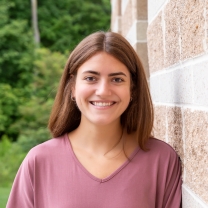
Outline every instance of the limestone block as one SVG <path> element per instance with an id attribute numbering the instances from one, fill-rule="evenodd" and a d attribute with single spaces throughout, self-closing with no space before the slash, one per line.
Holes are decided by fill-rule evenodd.
<path id="1" fill-rule="evenodd" d="M 181 44 L 181 60 L 185 60 L 185 59 L 193 57 L 203 53 L 204 52 L 203 43 L 205 36 L 205 21 L 204 14 L 205 4 L 205 0 L 191 0 L 185 1 L 183 0 L 179 0 L 179 4 L 178 11 L 180 11 L 179 15 L 180 21 Z"/>
<path id="2" fill-rule="evenodd" d="M 193 102 L 193 85 L 192 68 L 191 66 L 187 67 L 183 66 L 181 66 L 173 70 L 161 75 L 160 76 L 160 101 L 163 102 L 167 103 L 188 104 L 192 104 Z"/>
<path id="3" fill-rule="evenodd" d="M 121 0 L 115 0 L 111 1 L 111 9 L 112 7 L 111 12 L 111 28 L 115 28 L 116 27 L 115 24 L 117 24 L 118 17 L 122 16 L 121 15 Z"/>
<path id="4" fill-rule="evenodd" d="M 194 104 L 204 106 L 208 106 L 208 61 L 207 61 L 196 64 L 193 67 L 193 73 L 194 91 Z"/>
<path id="5" fill-rule="evenodd" d="M 155 112 L 154 119 L 154 123 L 153 130 L 152 132 L 154 137 L 158 139 L 162 140 L 166 142 L 166 106 L 162 106 L 154 105 L 154 114 Z"/>
<path id="6" fill-rule="evenodd" d="M 180 59 L 180 25 L 178 12 L 178 1 L 175 1 L 171 0 L 166 6 L 164 10 L 165 31 L 165 58 L 164 63 L 165 61 L 165 67 L 176 64 Z"/>
<path id="7" fill-rule="evenodd" d="M 149 67 L 148 63 L 147 48 L 147 43 L 144 42 L 142 43 L 143 42 L 139 43 L 139 41 L 136 45 L 136 51 L 141 61 L 144 68 L 147 79 L 149 76 Z"/>
<path id="8" fill-rule="evenodd" d="M 148 24 L 147 26 L 147 21 L 141 21 L 135 20 L 133 24 L 129 30 L 126 36 L 126 38 L 130 43 L 133 47 L 137 42 L 144 42 L 142 43 L 146 42 L 146 38 L 147 28 Z"/>
<path id="9" fill-rule="evenodd" d="M 202 111 L 192 111 L 189 109 L 184 109 L 183 113 L 184 119 L 184 129 L 185 151 L 185 155 L 184 155 L 186 175 L 185 179 L 185 183 L 199 196 L 208 204 L 208 146 L 208 112 Z"/>
<path id="10" fill-rule="evenodd" d="M 160 76 L 151 76 L 150 79 L 150 90 L 153 103 L 154 102 L 160 102 Z"/>
<path id="11" fill-rule="evenodd" d="M 130 1 L 132 0 L 121 0 L 121 14 L 123 15 L 129 2 Z"/>
<path id="12" fill-rule="evenodd" d="M 160 12 L 159 14 L 154 20 L 148 27 L 147 33 L 148 51 L 149 66 L 150 72 L 151 73 L 155 72 L 164 68 L 164 57 L 163 40 L 162 21 L 162 13 Z"/>
<path id="13" fill-rule="evenodd" d="M 207 30 L 206 35 L 206 42 L 205 40 L 206 46 L 206 51 L 208 51 L 208 1 L 205 1 L 206 7 L 205 12 L 206 10 L 205 14 L 206 22 L 206 32 Z"/>
<path id="14" fill-rule="evenodd" d="M 132 8 L 132 0 L 129 0 L 125 8 L 124 12 L 122 16 L 122 35 L 125 37 L 128 33 L 133 24 L 133 23 L 135 19 L 133 19 Z"/>
<path id="15" fill-rule="evenodd" d="M 177 72 L 175 71 L 170 71 L 172 72 L 165 73 L 160 75 L 160 101 L 166 103 L 177 103 L 178 97 L 178 89 L 176 84 L 174 83 L 177 83 L 177 75 L 176 77 Z"/>
<path id="16" fill-rule="evenodd" d="M 136 18 L 139 20 L 147 20 L 147 2 L 149 1 L 145 0 L 138 0 L 140 1 L 136 0 L 132 0 L 135 2 L 136 8 L 135 6 L 136 14 Z"/>
<path id="17" fill-rule="evenodd" d="M 184 158 L 183 139 L 183 129 L 182 112 L 181 107 L 167 107 L 167 132 L 168 142 L 176 151 L 178 155 L 179 155 L 182 162 L 182 171 L 184 168 Z M 182 172 L 184 172 L 183 170 Z"/>
<path id="18" fill-rule="evenodd" d="M 182 187 L 182 207 L 185 208 L 207 208 L 208 206 L 208 204 L 205 204 L 200 197 L 199 197 L 191 190 L 190 189 L 187 185 L 183 184 Z"/>
<path id="19" fill-rule="evenodd" d="M 190 65 L 188 66 L 180 66 L 182 67 L 178 70 L 177 71 L 175 80 L 176 80 L 175 84 L 175 88 L 178 90 L 176 92 L 177 96 L 177 101 L 175 102 L 182 104 L 192 104 L 193 102 L 193 81 L 192 66 Z"/>
<path id="20" fill-rule="evenodd" d="M 146 37 L 148 24 L 147 21 L 137 21 L 137 30 L 136 32 L 137 36 L 137 40 L 140 41 L 146 41 Z"/>
<path id="21" fill-rule="evenodd" d="M 163 6 L 167 1 L 168 0 L 148 0 L 148 22 L 151 23 L 156 15 L 161 9 Z"/>

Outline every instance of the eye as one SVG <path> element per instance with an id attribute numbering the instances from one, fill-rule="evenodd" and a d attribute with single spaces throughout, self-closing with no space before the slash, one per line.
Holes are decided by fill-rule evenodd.
<path id="1" fill-rule="evenodd" d="M 113 82 L 119 83 L 125 81 L 121 78 L 113 78 Z"/>
<path id="2" fill-rule="evenodd" d="M 96 81 L 96 78 L 91 76 L 87 77 L 86 77 L 83 79 L 89 82 L 93 82 Z"/>

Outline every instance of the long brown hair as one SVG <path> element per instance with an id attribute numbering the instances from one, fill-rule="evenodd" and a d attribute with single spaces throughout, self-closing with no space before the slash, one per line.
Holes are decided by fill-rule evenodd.
<path id="1" fill-rule="evenodd" d="M 137 54 L 127 40 L 117 33 L 100 31 L 92 34 L 83 39 L 71 53 L 66 64 L 55 100 L 50 117 L 48 127 L 53 136 L 54 137 L 58 137 L 77 128 L 80 124 L 81 114 L 74 101 L 71 100 L 71 89 L 74 81 L 73 77 L 76 77 L 77 71 L 82 64 L 98 52 L 105 52 L 113 56 L 125 65 L 128 69 L 131 75 L 131 94 L 132 100 L 126 110 L 121 116 L 121 125 L 126 129 L 128 134 L 135 132 L 137 133 L 137 137 L 138 143 L 141 149 L 145 150 L 145 144 L 149 137 L 150 137 L 153 125 L 153 107 L 149 90 L 144 70 L 140 60 Z"/>

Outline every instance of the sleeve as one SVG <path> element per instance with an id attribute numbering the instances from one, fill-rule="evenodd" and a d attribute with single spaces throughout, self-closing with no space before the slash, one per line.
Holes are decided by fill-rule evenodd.
<path id="1" fill-rule="evenodd" d="M 34 191 L 31 178 L 31 174 L 29 172 L 29 163 L 28 154 L 22 163 L 18 171 L 13 184 L 8 201 L 6 207 L 7 208 L 34 208 Z"/>
<path id="2" fill-rule="evenodd" d="M 168 176 L 166 181 L 166 185 L 164 198 L 163 203 L 163 208 L 181 208 L 182 206 L 182 192 L 181 188 L 182 184 L 181 169 L 181 162 L 179 157 L 175 154 L 174 158 L 171 159 L 168 172 Z"/>

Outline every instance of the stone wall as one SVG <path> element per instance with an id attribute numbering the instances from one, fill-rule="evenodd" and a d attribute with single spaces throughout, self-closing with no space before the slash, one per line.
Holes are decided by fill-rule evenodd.
<path id="1" fill-rule="evenodd" d="M 155 116 L 154 135 L 159 138 L 169 143 L 173 146 L 180 156 L 183 164 L 183 207 L 187 208 L 198 207 L 208 207 L 208 53 L 207 23 L 208 19 L 208 1 L 204 0 L 178 0 L 160 1 L 160 7 L 153 7 L 153 0 L 149 1 L 149 9 L 151 12 L 149 15 L 149 24 L 147 32 L 148 49 L 149 55 L 150 87 L 155 109 Z"/>
<path id="2" fill-rule="evenodd" d="M 183 208 L 200 208 L 208 207 L 208 0 L 112 0 L 112 30 L 120 33 L 126 37 L 134 47 L 137 52 L 142 58 L 149 80 L 151 93 L 154 104 L 155 114 L 155 119 L 153 132 L 156 137 L 172 145 L 179 155 L 182 161 L 183 173 Z M 148 55 L 147 57 L 146 40 L 148 47 Z"/>
<path id="3" fill-rule="evenodd" d="M 147 77 L 149 77 L 149 69 L 147 51 L 147 42 L 146 33 L 148 24 L 147 17 L 147 1 L 145 0 L 138 1 L 136 0 L 111 0 L 112 9 L 111 28 L 112 31 L 117 32 L 123 35 L 132 45 L 136 51 L 139 55 L 144 66 Z"/>

